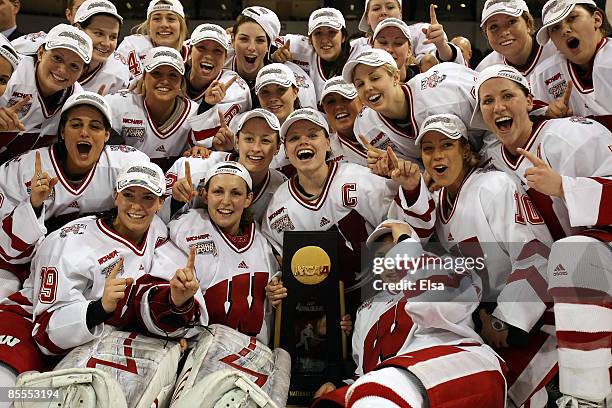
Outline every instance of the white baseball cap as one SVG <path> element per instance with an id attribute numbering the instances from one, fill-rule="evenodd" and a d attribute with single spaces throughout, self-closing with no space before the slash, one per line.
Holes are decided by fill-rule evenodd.
<path id="1" fill-rule="evenodd" d="M 320 98 L 320 102 L 322 102 L 326 96 L 332 93 L 336 93 L 347 99 L 352 100 L 358 96 L 356 89 L 353 84 L 346 83 L 341 76 L 336 76 L 327 80 L 324 85 Z"/>
<path id="2" fill-rule="evenodd" d="M 460 118 L 453 114 L 438 114 L 429 116 L 425 119 L 420 128 L 418 136 L 415 141 L 415 145 L 419 145 L 425 134 L 430 131 L 436 131 L 441 133 L 451 139 L 457 140 L 458 139 L 463 138 L 467 141 L 468 139 L 466 126 Z"/>
<path id="3" fill-rule="evenodd" d="M 285 121 L 281 127 L 281 139 L 285 141 L 285 136 L 292 124 L 298 121 L 303 120 L 307 120 L 321 127 L 326 131 L 328 136 L 330 132 L 328 124 L 323 114 L 315 109 L 309 108 L 302 108 L 294 111 L 287 117 Z"/>
<path id="4" fill-rule="evenodd" d="M 163 46 L 155 47 L 149 50 L 146 55 L 144 61 L 144 68 L 145 72 L 150 72 L 160 66 L 167 65 L 175 68 L 183 76 L 185 72 L 185 68 L 182 56 L 176 49 Z"/>
<path id="5" fill-rule="evenodd" d="M 504 14 L 515 17 L 521 16 L 525 12 L 529 12 L 527 4 L 522 0 L 487 0 L 484 5 L 481 16 L 481 20 L 480 27 L 483 27 L 488 18 L 497 14 Z"/>
<path id="6" fill-rule="evenodd" d="M 270 84 L 277 84 L 284 87 L 289 87 L 292 85 L 297 87 L 297 81 L 293 72 L 287 65 L 279 63 L 273 63 L 265 66 L 258 72 L 255 83 L 255 92 L 257 95 L 263 87 Z"/>
<path id="7" fill-rule="evenodd" d="M 405 37 L 410 41 L 411 41 L 410 31 L 408 25 L 400 19 L 394 18 L 386 18 L 379 23 L 374 31 L 372 39 L 375 39 L 378 35 L 384 28 L 391 27 L 395 27 L 401 30 Z"/>
<path id="8" fill-rule="evenodd" d="M 365 32 L 367 33 L 370 29 L 374 30 L 376 28 L 370 28 L 370 27 L 367 21 L 368 6 L 369 0 L 365 0 L 365 4 L 364 11 L 359 23 L 358 27 L 360 31 Z M 402 5 L 402 0 L 397 0 L 398 4 L 399 2 L 400 8 Z"/>
<path id="9" fill-rule="evenodd" d="M 87 0 L 78 7 L 74 19 L 74 23 L 80 23 L 85 21 L 91 17 L 97 14 L 106 14 L 111 15 L 119 20 L 120 24 L 124 23 L 123 22 L 123 18 L 119 14 L 117 10 L 115 5 L 109 1 L 105 0 Z"/>
<path id="10" fill-rule="evenodd" d="M 45 49 L 50 50 L 60 48 L 67 49 L 74 52 L 87 64 L 91 62 L 93 47 L 91 38 L 83 31 L 73 26 L 65 24 L 59 24 L 52 28 L 46 36 L 44 41 Z"/>
<path id="11" fill-rule="evenodd" d="M 185 19 L 185 15 L 182 3 L 178 0 L 152 0 L 149 4 L 147 11 L 147 20 L 152 13 L 159 11 L 170 11 L 175 13 L 179 15 Z"/>
<path id="12" fill-rule="evenodd" d="M 158 196 L 162 196 L 166 189 L 165 175 L 160 167 L 154 163 L 146 161 L 135 161 L 123 167 L 116 181 L 116 191 L 119 192 L 129 187 L 136 186 L 145 188 Z"/>
<path id="13" fill-rule="evenodd" d="M 224 47 L 227 52 L 230 48 L 229 38 L 225 30 L 220 26 L 215 24 L 205 23 L 197 26 L 193 31 L 190 38 L 190 45 L 193 46 L 200 42 L 204 40 L 211 40 L 215 41 Z"/>
<path id="14" fill-rule="evenodd" d="M 250 190 L 252 190 L 252 180 L 250 175 L 247 169 L 241 164 L 237 162 L 233 161 L 223 161 L 225 162 L 220 162 L 211 167 L 207 172 L 205 178 L 205 185 L 207 185 L 212 177 L 221 174 L 230 174 L 238 176 L 242 178 L 247 184 Z"/>
<path id="15" fill-rule="evenodd" d="M 256 108 L 245 113 L 240 117 L 237 128 L 236 133 L 240 132 L 243 127 L 247 121 L 253 118 L 263 118 L 272 129 L 280 133 L 281 126 L 276 116 L 269 111 L 265 109 L 260 108 Z"/>
<path id="16" fill-rule="evenodd" d="M 88 91 L 82 91 L 82 92 L 71 95 L 66 101 L 62 107 L 61 114 L 67 111 L 73 107 L 80 105 L 89 105 L 94 107 L 98 109 L 108 121 L 112 128 L 112 120 L 111 109 L 107 101 L 103 97 L 98 94 L 94 92 Z"/>
<path id="17" fill-rule="evenodd" d="M 277 15 L 271 10 L 267 8 L 259 6 L 251 6 L 244 9 L 241 13 L 243 15 L 251 18 L 259 24 L 265 32 L 269 38 L 270 46 L 273 44 L 279 35 L 281 30 L 281 24 Z"/>
<path id="18" fill-rule="evenodd" d="M 496 64 L 488 67 L 481 71 L 476 82 L 475 87 L 476 104 L 470 123 L 470 127 L 481 128 L 486 128 L 480 109 L 479 99 L 479 89 L 483 83 L 492 78 L 505 78 L 513 81 L 523 86 L 531 94 L 531 90 L 528 81 L 521 73 L 512 66 L 500 64 Z"/>
<path id="19" fill-rule="evenodd" d="M 0 34 L 0 56 L 6 59 L 12 67 L 14 71 L 17 67 L 21 59 L 21 54 L 18 53 L 8 39 L 4 35 Z"/>
<path id="20" fill-rule="evenodd" d="M 560 22 L 570 14 L 570 13 L 577 4 L 586 4 L 596 6 L 596 3 L 592 0 L 550 0 L 542 7 L 542 26 L 538 31 L 536 37 L 538 43 L 543 46 L 548 42 L 549 38 L 548 30 L 547 28 Z"/>
<path id="21" fill-rule="evenodd" d="M 314 11 L 310 14 L 308 25 L 308 35 L 311 35 L 317 28 L 322 27 L 329 27 L 337 30 L 341 30 L 342 28 L 346 28 L 346 24 L 345 19 L 341 12 L 334 8 L 321 8 Z"/>
<path id="22" fill-rule="evenodd" d="M 388 63 L 397 70 L 397 65 L 394 59 L 387 51 L 380 49 L 369 49 L 362 52 L 353 59 L 349 59 L 342 71 L 342 76 L 346 83 L 353 83 L 353 71 L 356 66 L 360 64 L 363 64 L 374 67 L 378 67 Z"/>

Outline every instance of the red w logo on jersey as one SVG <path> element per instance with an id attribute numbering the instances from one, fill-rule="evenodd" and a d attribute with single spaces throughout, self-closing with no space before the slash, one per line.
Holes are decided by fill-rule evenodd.
<path id="1" fill-rule="evenodd" d="M 244 334 L 255 336 L 259 333 L 263 324 L 264 314 L 265 288 L 269 276 L 268 272 L 257 272 L 252 275 L 247 273 L 233 276 L 231 280 L 224 280 L 207 289 L 204 295 L 210 324 L 217 323 L 225 325 Z"/>
<path id="2" fill-rule="evenodd" d="M 369 331 L 365 339 L 363 350 L 364 355 L 363 360 L 363 372 L 366 373 L 372 370 L 381 362 L 396 355 L 400 350 L 406 339 L 413 325 L 411 318 L 405 311 L 406 300 L 399 302 L 394 306 L 383 313 Z"/>

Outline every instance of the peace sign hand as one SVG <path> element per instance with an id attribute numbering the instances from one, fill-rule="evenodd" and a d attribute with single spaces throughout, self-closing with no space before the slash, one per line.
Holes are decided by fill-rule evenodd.
<path id="1" fill-rule="evenodd" d="M 34 210 L 39 210 L 43 203 L 50 195 L 53 190 L 53 187 L 57 184 L 59 179 L 57 177 L 51 178 L 50 177 L 47 172 L 43 172 L 40 152 L 37 151 L 35 158 L 35 168 L 34 175 L 30 181 L 30 186 L 31 190 L 30 195 L 30 202 Z"/>
<path id="2" fill-rule="evenodd" d="M 370 143 L 363 134 L 359 134 L 358 136 L 361 143 L 367 150 L 367 165 L 373 173 L 386 177 L 387 175 L 384 169 L 386 166 L 387 155 L 386 152 L 371 145 Z"/>
<path id="3" fill-rule="evenodd" d="M 225 83 L 215 80 L 209 85 L 204 94 L 204 99 L 207 104 L 213 106 L 221 102 L 225 98 L 227 89 L 237 80 L 238 76 L 234 75 L 230 80 Z"/>
<path id="4" fill-rule="evenodd" d="M 543 194 L 554 196 L 564 199 L 562 179 L 561 175 L 551 168 L 546 162 L 530 152 L 518 147 L 517 152 L 529 160 L 534 166 L 526 170 L 524 174 L 527 181 L 528 186 Z"/>
<path id="5" fill-rule="evenodd" d="M 220 123 L 220 128 L 213 138 L 213 146 L 214 150 L 221 151 L 231 151 L 234 146 L 234 136 L 229 127 L 225 121 L 224 113 L 220 110 L 218 111 Z"/>
<path id="6" fill-rule="evenodd" d="M 17 130 L 22 131 L 26 130 L 24 125 L 19 118 L 19 113 L 22 108 L 30 101 L 30 96 L 26 96 L 19 101 L 13 105 L 9 107 L 4 107 L 0 108 L 0 131 L 4 132 Z"/>
<path id="7" fill-rule="evenodd" d="M 195 274 L 195 248 L 191 246 L 187 262 L 186 267 L 177 269 L 174 277 L 170 280 L 171 296 L 171 300 L 173 305 L 178 308 L 182 307 L 187 301 L 194 297 L 194 296 L 200 288 L 200 286 Z"/>

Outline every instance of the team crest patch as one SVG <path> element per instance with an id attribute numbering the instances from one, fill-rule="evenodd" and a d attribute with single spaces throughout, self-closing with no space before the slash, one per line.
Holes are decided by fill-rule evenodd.
<path id="1" fill-rule="evenodd" d="M 190 244 L 190 248 L 194 248 L 196 252 L 196 255 L 211 254 L 214 256 L 217 256 L 218 252 L 214 241 L 210 240 L 209 241 L 197 242 L 193 244 Z"/>
<path id="2" fill-rule="evenodd" d="M 101 274 L 105 276 L 106 277 L 108 277 L 113 268 L 120 262 L 122 258 L 119 258 L 113 262 L 102 269 Z M 117 276 L 122 275 L 124 272 L 124 266 L 126 265 L 123 265 L 117 274 Z"/>
<path id="3" fill-rule="evenodd" d="M 444 74 L 440 75 L 438 71 L 436 70 L 429 76 L 421 80 L 421 89 L 424 90 L 427 88 L 434 88 L 445 80 L 447 76 Z"/>
<path id="4" fill-rule="evenodd" d="M 109 147 L 111 151 L 118 151 L 126 153 L 138 151 L 134 147 L 123 145 L 110 145 Z"/>
<path id="5" fill-rule="evenodd" d="M 61 238 L 65 238 L 69 233 L 71 233 L 75 235 L 82 235 L 87 227 L 87 226 L 88 225 L 79 223 L 80 224 L 75 224 L 61 228 L 60 232 L 60 236 Z"/>
<path id="6" fill-rule="evenodd" d="M 280 218 L 271 224 L 271 228 L 277 231 L 277 233 L 281 233 L 282 231 L 289 230 L 295 230 L 295 227 L 292 222 L 289 216 L 290 215 L 285 215 Z"/>
<path id="7" fill-rule="evenodd" d="M 307 82 L 305 76 L 299 75 L 294 73 L 297 85 L 300 88 L 309 88 L 310 86 Z"/>
<path id="8" fill-rule="evenodd" d="M 567 81 L 563 80 L 562 82 L 557 83 L 553 85 L 548 88 L 548 92 L 553 98 L 557 99 L 563 96 L 564 93 L 567 87 Z"/>
<path id="9" fill-rule="evenodd" d="M 123 138 L 128 139 L 136 139 L 140 142 L 144 142 L 145 128 L 143 127 L 123 127 L 122 130 L 121 134 Z"/>

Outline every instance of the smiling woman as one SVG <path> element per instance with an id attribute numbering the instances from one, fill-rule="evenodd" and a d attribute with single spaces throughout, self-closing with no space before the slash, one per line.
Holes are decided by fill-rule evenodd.
<path id="1" fill-rule="evenodd" d="M 114 130 L 125 138 L 125 143 L 142 151 L 165 170 L 183 153 L 187 145 L 191 129 L 187 119 L 197 113 L 198 105 L 184 96 L 185 89 L 184 64 L 180 53 L 173 48 L 165 47 L 156 47 L 149 50 L 144 61 L 143 87 L 145 96 L 134 93 L 124 92 L 105 96 L 112 109 Z"/>
<path id="2" fill-rule="evenodd" d="M 166 46 L 182 52 L 183 60 L 187 59 L 188 49 L 183 45 L 188 35 L 188 31 L 183 6 L 179 0 L 151 0 L 147 9 L 147 20 L 132 29 L 135 34 L 124 38 L 117 50 L 126 60 L 132 76 L 136 77 L 143 73 L 143 61 L 147 53 L 151 48 L 159 46 Z"/>

